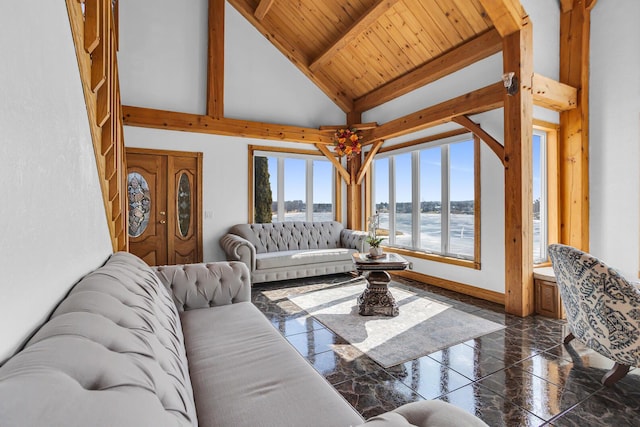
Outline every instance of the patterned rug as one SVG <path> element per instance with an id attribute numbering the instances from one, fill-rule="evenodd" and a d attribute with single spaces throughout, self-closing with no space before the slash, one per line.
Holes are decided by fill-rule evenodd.
<path id="1" fill-rule="evenodd" d="M 504 326 L 453 308 L 446 304 L 417 295 L 407 289 L 402 289 L 392 282 L 390 286 L 391 292 L 398 304 L 400 313 L 397 317 L 377 316 L 359 316 L 356 298 L 364 291 L 365 284 L 361 282 L 354 285 L 343 286 L 339 285 L 299 295 L 288 297 L 292 302 L 354 346 L 384 367 L 390 367 L 434 352 L 442 349 L 504 328 Z"/>

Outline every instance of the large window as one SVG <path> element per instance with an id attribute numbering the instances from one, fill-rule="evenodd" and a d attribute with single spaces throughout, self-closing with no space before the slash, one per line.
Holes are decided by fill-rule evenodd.
<path id="1" fill-rule="evenodd" d="M 287 153 L 279 151 L 257 150 L 252 150 L 253 174 L 253 194 L 252 205 L 254 222 L 311 221 L 320 221 L 331 220 L 335 219 L 335 175 L 333 165 L 321 156 L 309 154 L 303 154 L 301 149 L 294 153 Z"/>
<path id="2" fill-rule="evenodd" d="M 476 199 L 479 193 L 478 148 L 478 141 L 470 137 L 458 141 L 413 148 L 397 154 L 380 154 L 373 163 L 372 190 L 373 211 L 379 213 L 381 233 L 388 234 L 387 245 L 394 247 L 454 258 L 475 261 L 478 242 Z"/>

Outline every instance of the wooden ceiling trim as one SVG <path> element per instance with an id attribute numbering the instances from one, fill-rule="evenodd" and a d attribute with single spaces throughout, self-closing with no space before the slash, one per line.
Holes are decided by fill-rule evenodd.
<path id="1" fill-rule="evenodd" d="M 273 5 L 275 1 L 276 0 L 261 0 L 256 9 L 254 13 L 254 15 L 259 21 L 263 20 Z"/>
<path id="2" fill-rule="evenodd" d="M 209 116 L 128 106 L 123 106 L 124 125 L 180 131 L 196 132 L 229 136 L 235 136 L 289 142 L 321 144 L 333 144 L 332 136 L 313 128 L 309 128 L 225 118 L 217 119 Z"/>
<path id="3" fill-rule="evenodd" d="M 503 38 L 520 30 L 523 26 L 523 19 L 527 16 L 519 0 L 480 0 L 480 2 L 494 24 L 494 25 Z"/>
<path id="4" fill-rule="evenodd" d="M 536 73 L 534 73 L 532 81 L 534 104 L 556 111 L 565 111 L 573 109 L 577 107 L 577 89 L 573 87 Z"/>
<path id="5" fill-rule="evenodd" d="M 355 100 L 354 107 L 356 111 L 366 111 L 437 80 L 502 50 L 502 40 L 496 29 L 492 29 L 475 38 L 421 66 L 415 70 L 396 79 Z"/>
<path id="6" fill-rule="evenodd" d="M 207 62 L 208 66 L 207 75 L 207 80 L 206 109 L 207 115 L 217 118 L 221 118 L 224 114 L 224 36 L 225 14 L 225 0 L 209 0 L 208 5 L 208 55 Z"/>
<path id="7" fill-rule="evenodd" d="M 317 58 L 312 61 L 309 67 L 311 71 L 315 71 L 320 67 L 328 62 L 338 53 L 356 39 L 380 17 L 396 4 L 400 0 L 378 0 L 369 10 L 350 26 L 348 30 L 343 34 Z"/>
<path id="8" fill-rule="evenodd" d="M 351 98 L 348 98 L 340 88 L 323 79 L 319 79 L 314 73 L 309 70 L 308 65 L 309 61 L 302 54 L 297 48 L 264 27 L 261 21 L 257 20 L 253 14 L 253 8 L 248 0 L 229 0 L 229 3 L 240 13 L 295 65 L 334 102 L 345 112 L 353 110 L 353 102 Z"/>
<path id="9" fill-rule="evenodd" d="M 504 147 L 494 138 L 483 129 L 476 123 L 472 121 L 469 117 L 465 115 L 461 115 L 452 119 L 452 121 L 462 126 L 473 133 L 483 141 L 497 156 L 500 160 L 503 166 L 505 162 L 504 157 Z"/>
<path id="10" fill-rule="evenodd" d="M 371 131 L 369 135 L 369 142 L 396 137 L 429 128 L 439 124 L 447 123 L 457 116 L 475 114 L 492 110 L 504 105 L 504 86 L 502 82 L 496 83 L 438 104 L 388 122 Z"/>

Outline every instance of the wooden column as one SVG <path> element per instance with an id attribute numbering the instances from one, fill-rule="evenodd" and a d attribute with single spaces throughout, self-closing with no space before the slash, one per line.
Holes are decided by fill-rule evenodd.
<path id="1" fill-rule="evenodd" d="M 225 11 L 225 0 L 208 0 L 208 54 L 207 59 L 208 63 L 207 78 L 207 115 L 218 119 L 224 117 L 224 33 Z"/>
<path id="2" fill-rule="evenodd" d="M 362 185 L 358 185 L 357 181 L 357 177 L 362 161 L 361 156 L 356 156 L 348 160 L 347 169 L 350 175 L 350 182 L 347 182 L 347 228 L 358 230 L 362 230 Z M 357 112 L 352 112 L 347 114 L 347 122 L 349 126 L 354 123 L 361 123 L 361 113 Z"/>
<path id="3" fill-rule="evenodd" d="M 589 86 L 589 58 L 590 12 L 596 1 L 573 0 L 563 2 L 560 24 L 560 82 L 578 88 L 577 108 L 560 113 L 559 160 L 560 187 L 559 191 L 560 209 L 560 242 L 573 246 L 585 251 L 589 251 L 589 128 L 588 124 Z"/>
<path id="4" fill-rule="evenodd" d="M 532 45 L 532 25 L 525 16 L 520 29 L 504 37 L 503 68 L 505 73 L 513 72 L 515 88 L 512 94 L 505 93 L 504 102 L 505 213 L 505 310 L 509 313 L 521 316 L 526 316 L 534 312 L 532 257 L 533 236 L 532 201 L 532 166 L 531 162 L 532 142 L 532 121 L 533 99 L 532 88 L 533 68 Z"/>

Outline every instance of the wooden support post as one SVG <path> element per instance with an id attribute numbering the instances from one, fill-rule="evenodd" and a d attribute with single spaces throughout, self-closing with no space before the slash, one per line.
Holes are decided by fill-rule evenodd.
<path id="1" fill-rule="evenodd" d="M 207 115 L 216 118 L 221 118 L 224 114 L 224 34 L 225 10 L 225 0 L 209 0 L 208 5 L 208 51 L 207 90 Z"/>
<path id="2" fill-rule="evenodd" d="M 362 230 L 362 185 L 357 183 L 357 176 L 362 162 L 361 155 L 352 157 L 348 160 L 347 167 L 350 174 L 350 180 L 347 184 L 347 228 L 358 230 Z M 357 112 L 352 112 L 347 114 L 347 123 L 349 124 L 361 122 L 361 113 Z"/>
<path id="3" fill-rule="evenodd" d="M 507 313 L 523 316 L 531 315 L 534 311 L 533 278 L 532 264 L 533 266 L 532 173 L 531 155 L 532 149 L 532 122 L 533 102 L 532 85 L 533 69 L 532 46 L 532 24 L 524 17 L 521 29 L 504 37 L 503 66 L 505 73 L 514 72 L 514 90 L 512 95 L 504 93 L 504 119 L 505 211 L 505 309 Z"/>
<path id="4" fill-rule="evenodd" d="M 560 82 L 578 88 L 577 108 L 560 113 L 559 160 L 560 188 L 559 192 L 560 206 L 560 242 L 588 252 L 589 248 L 589 169 L 588 165 L 589 141 L 588 109 L 589 101 L 589 49 L 590 27 L 590 10 L 583 0 L 574 0 L 571 8 L 566 7 L 567 2 L 563 0 L 563 11 L 560 21 Z"/>

